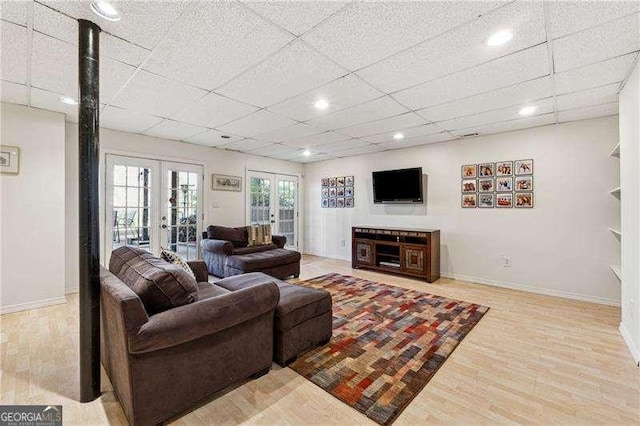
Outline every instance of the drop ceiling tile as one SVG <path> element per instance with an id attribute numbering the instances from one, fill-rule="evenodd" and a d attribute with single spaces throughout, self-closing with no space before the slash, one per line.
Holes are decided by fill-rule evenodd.
<path id="1" fill-rule="evenodd" d="M 133 75 L 135 68 L 131 66 L 114 60 L 109 58 L 103 58 L 100 63 L 100 98 L 102 102 L 108 102 L 113 98 L 122 87 L 125 82 Z"/>
<path id="2" fill-rule="evenodd" d="M 358 75 L 387 93 L 393 92 L 435 79 L 532 46 L 546 41 L 543 6 L 542 2 L 514 2 L 486 14 L 469 24 L 461 26 L 412 48 L 358 71 Z M 486 39 L 492 34 L 506 28 L 512 29 L 514 36 L 513 41 L 502 46 L 490 47 L 486 45 Z"/>
<path id="3" fill-rule="evenodd" d="M 439 104 L 505 87 L 544 76 L 549 74 L 549 63 L 546 43 L 486 63 L 473 68 L 450 75 L 394 94 L 395 99 L 413 110 Z"/>
<path id="4" fill-rule="evenodd" d="M 207 93 L 204 90 L 196 88 L 141 70 L 140 70 L 118 95 L 112 101 L 113 104 L 122 108 L 130 109 L 152 115 L 163 117 L 168 117 L 181 110 Z"/>
<path id="5" fill-rule="evenodd" d="M 31 106 L 52 111 L 64 113 L 66 116 L 66 121 L 73 122 L 78 122 L 78 107 L 75 105 L 70 105 L 60 102 L 61 95 L 56 93 L 51 92 L 32 87 L 31 90 Z"/>
<path id="6" fill-rule="evenodd" d="M 605 116 L 618 115 L 618 103 L 616 102 L 609 103 L 564 111 L 560 111 L 558 114 L 558 122 L 563 122 L 574 121 Z"/>
<path id="7" fill-rule="evenodd" d="M 296 122 L 285 117 L 265 110 L 261 110 L 217 128 L 223 132 L 228 132 L 246 137 L 250 137 L 266 133 L 270 131 L 290 126 L 296 123 Z"/>
<path id="8" fill-rule="evenodd" d="M 321 88 L 315 89 L 270 107 L 269 109 L 297 120 L 304 121 L 357 105 L 383 96 L 383 93 L 374 88 L 353 74 L 351 74 L 334 80 Z M 329 101 L 329 106 L 326 110 L 321 110 L 314 107 L 315 102 L 321 99 Z"/>
<path id="9" fill-rule="evenodd" d="M 119 21 L 113 22 L 98 18 L 90 9 L 91 2 L 44 0 L 40 2 L 54 9 L 64 13 L 76 19 L 82 18 L 98 23 L 102 30 L 128 41 L 149 49 L 153 48 L 168 29 L 175 25 L 176 21 L 183 11 L 190 3 L 186 1 L 138 2 L 134 1 L 114 3 L 121 16 Z M 195 8 L 195 4 L 191 5 Z"/>
<path id="10" fill-rule="evenodd" d="M 303 36 L 304 40 L 351 70 L 355 70 L 370 64 L 475 18 L 484 13 L 500 5 L 495 2 L 354 2 L 337 13 L 307 34 Z"/>
<path id="11" fill-rule="evenodd" d="M 346 109 L 330 114 L 324 115 L 309 121 L 310 124 L 331 129 L 337 129 L 355 125 L 401 114 L 410 111 L 400 105 L 388 96 L 384 96 L 375 100 Z"/>
<path id="12" fill-rule="evenodd" d="M 126 64 L 136 67 L 138 67 L 151 52 L 151 51 L 119 38 L 110 35 L 106 33 L 101 33 L 100 38 L 100 50 L 102 55 L 113 58 Z"/>
<path id="13" fill-rule="evenodd" d="M 365 146 L 353 148 L 332 152 L 328 152 L 328 154 L 339 158 L 360 155 L 364 155 L 382 151 L 386 149 L 379 145 L 369 145 Z"/>
<path id="14" fill-rule="evenodd" d="M 0 4 L 0 15 L 1 19 L 7 21 L 24 26 L 28 25 L 27 24 L 28 8 L 29 3 L 25 1 L 2 1 Z"/>
<path id="15" fill-rule="evenodd" d="M 265 147 L 272 146 L 278 146 L 269 142 L 260 140 L 252 139 L 243 139 L 243 140 L 220 146 L 218 147 L 224 149 L 244 152 L 254 150 Z"/>
<path id="16" fill-rule="evenodd" d="M 152 116 L 141 113 L 112 106 L 108 106 L 100 113 L 100 126 L 106 128 L 134 133 L 141 133 L 160 123 L 162 118 Z"/>
<path id="17" fill-rule="evenodd" d="M 620 82 L 612 84 L 559 96 L 556 97 L 557 108 L 559 111 L 585 107 L 602 104 L 616 102 L 618 101 L 618 91 L 620 87 Z"/>
<path id="18" fill-rule="evenodd" d="M 403 134 L 405 140 L 417 137 L 431 135 L 437 133 L 439 133 L 443 130 L 432 124 L 426 124 L 408 128 L 402 128 L 395 131 L 387 132 L 369 136 L 363 137 L 361 139 L 370 143 L 380 144 L 381 143 L 387 143 L 396 141 L 393 136 L 398 132 Z"/>
<path id="19" fill-rule="evenodd" d="M 640 3 L 636 1 L 601 1 L 597 2 L 573 1 L 560 1 L 556 2 L 548 2 L 549 11 L 548 18 L 548 22 L 551 38 L 556 38 L 589 28 L 621 17 L 636 12 L 640 11 Z"/>
<path id="20" fill-rule="evenodd" d="M 328 131 L 317 135 L 296 139 L 286 141 L 285 144 L 291 146 L 306 148 L 314 147 L 320 145 L 347 140 L 349 137 L 342 135 L 332 131 Z"/>
<path id="21" fill-rule="evenodd" d="M 3 80 L 11 81 L 17 83 L 25 84 L 27 79 L 27 28 L 4 21 L 0 21 L 0 31 L 2 43 L 1 56 L 1 74 Z"/>
<path id="22" fill-rule="evenodd" d="M 482 126 L 495 123 L 522 118 L 518 112 L 525 105 L 521 104 L 505 108 L 498 109 L 463 117 L 456 118 L 436 123 L 440 127 L 445 130 L 450 131 Z M 542 115 L 554 112 L 553 98 L 547 98 L 539 101 L 529 103 L 525 106 L 536 106 L 535 115 Z"/>
<path id="23" fill-rule="evenodd" d="M 440 132 L 440 133 L 418 137 L 408 138 L 401 140 L 384 143 L 379 146 L 386 150 L 399 149 L 422 145 L 441 142 L 449 141 L 455 139 L 450 133 L 444 132 Z"/>
<path id="24" fill-rule="evenodd" d="M 325 152 L 334 152 L 343 150 L 348 149 L 358 148 L 366 146 L 370 146 L 371 144 L 362 140 L 358 139 L 351 139 L 343 141 L 330 143 L 313 147 L 316 151 Z"/>
<path id="25" fill-rule="evenodd" d="M 478 126 L 451 132 L 453 134 L 457 136 L 463 136 L 472 133 L 478 133 L 481 135 L 505 132 L 510 131 L 534 127 L 552 124 L 555 124 L 555 114 L 552 113 L 548 114 L 523 118 L 491 124 L 484 126 Z"/>
<path id="26" fill-rule="evenodd" d="M 210 146 L 212 147 L 239 141 L 245 138 L 238 136 L 220 132 L 214 129 L 211 129 L 206 132 L 198 134 L 192 137 L 185 139 L 185 143 L 186 142 L 202 145 Z"/>
<path id="27" fill-rule="evenodd" d="M 638 53 L 633 53 L 586 66 L 555 74 L 555 88 L 557 94 L 567 93 L 603 85 L 624 80 L 633 65 Z"/>
<path id="28" fill-rule="evenodd" d="M 162 75 L 211 90 L 230 80 L 237 75 L 266 58 L 293 39 L 292 35 L 272 25 L 238 2 L 194 2 L 188 12 L 181 18 L 180 25 L 173 28 L 153 53 L 145 68 Z"/>
<path id="29" fill-rule="evenodd" d="M 19 104 L 26 105 L 28 102 L 28 90 L 27 86 L 20 84 L 2 80 L 0 83 L 0 100 L 3 102 Z"/>
<path id="30" fill-rule="evenodd" d="M 290 157 L 302 154 L 302 150 L 298 148 L 293 148 L 288 146 L 277 144 L 273 144 L 262 147 L 247 152 L 250 154 L 271 157 Z"/>
<path id="31" fill-rule="evenodd" d="M 257 138 L 276 143 L 277 142 L 283 142 L 291 140 L 296 140 L 303 139 L 306 137 L 319 134 L 324 132 L 327 130 L 303 123 L 299 123 L 286 127 L 274 130 L 263 134 L 257 135 Z"/>
<path id="32" fill-rule="evenodd" d="M 226 96 L 254 105 L 265 107 L 275 104 L 309 90 L 316 88 L 348 73 L 348 71 L 328 60 L 304 43 L 299 41 L 295 41 L 253 68 L 216 90 Z"/>
<path id="33" fill-rule="evenodd" d="M 209 127 L 216 127 L 237 119 L 248 115 L 258 110 L 258 108 L 241 103 L 212 92 L 194 102 L 188 106 L 183 110 L 171 117 L 179 121 Z"/>
<path id="34" fill-rule="evenodd" d="M 550 77 L 547 76 L 511 86 L 431 107 L 417 111 L 417 113 L 429 121 L 436 122 L 486 111 L 533 101 L 551 96 L 553 94 L 551 81 Z"/>
<path id="35" fill-rule="evenodd" d="M 404 128 L 408 128 L 421 125 L 426 124 L 425 120 L 414 112 L 409 112 L 400 115 L 349 127 L 338 130 L 337 132 L 344 135 L 354 137 L 359 137 L 368 136 L 385 132 L 398 131 Z"/>
<path id="36" fill-rule="evenodd" d="M 554 63 L 556 73 L 640 50 L 640 14 L 634 14 L 560 39 L 553 41 Z"/>
<path id="37" fill-rule="evenodd" d="M 171 120 L 165 120 L 157 125 L 145 131 L 144 134 L 161 138 L 176 140 L 184 140 L 201 133 L 203 133 L 208 129 L 201 127 L 192 125 Z"/>
<path id="38" fill-rule="evenodd" d="M 343 1 L 290 1 L 284 2 L 262 1 L 245 1 L 244 3 L 251 8 L 264 17 L 290 32 L 298 36 L 303 34 L 346 5 L 347 3 Z"/>
<path id="39" fill-rule="evenodd" d="M 32 71 L 31 82 L 33 86 L 67 96 L 77 98 L 78 94 L 78 67 L 77 48 L 70 44 L 34 31 L 33 38 Z"/>
<path id="40" fill-rule="evenodd" d="M 334 159 L 337 157 L 326 154 L 320 153 L 322 154 L 314 154 L 310 156 L 304 156 L 304 155 L 292 158 L 289 161 L 297 162 L 302 163 L 310 163 L 330 160 Z"/>
<path id="41" fill-rule="evenodd" d="M 292 151 L 279 153 L 270 156 L 273 158 L 279 159 L 287 161 L 292 161 L 297 158 L 304 157 L 304 149 L 295 149 Z"/>

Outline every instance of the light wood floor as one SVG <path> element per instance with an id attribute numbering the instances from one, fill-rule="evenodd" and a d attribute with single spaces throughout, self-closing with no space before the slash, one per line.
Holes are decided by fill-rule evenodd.
<path id="1" fill-rule="evenodd" d="M 620 313 L 617 308 L 444 279 L 432 284 L 366 271 L 352 270 L 347 262 L 304 256 L 302 280 L 333 271 L 485 305 L 491 309 L 454 352 L 424 389 L 399 417 L 395 424 L 491 424 L 500 423 L 545 424 L 640 424 L 640 369 L 636 367 L 617 330 Z M 67 304 L 0 316 L 1 369 L 0 374 L 0 404 L 62 404 L 65 424 L 123 424 L 127 421 L 103 373 L 103 396 L 92 403 L 78 404 L 78 295 L 70 295 Z M 289 369 L 275 366 L 268 375 L 223 393 L 215 399 L 175 421 L 176 425 L 235 424 L 373 424 L 368 418 L 334 398 Z"/>

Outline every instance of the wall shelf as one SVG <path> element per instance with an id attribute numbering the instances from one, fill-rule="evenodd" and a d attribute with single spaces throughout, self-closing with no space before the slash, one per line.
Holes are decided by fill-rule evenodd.
<path id="1" fill-rule="evenodd" d="M 621 231 L 615 229 L 610 227 L 611 228 L 608 228 L 610 232 L 616 236 L 616 237 L 620 238 L 622 234 L 621 235 Z"/>
<path id="2" fill-rule="evenodd" d="M 610 193 L 610 194 L 618 198 L 620 198 L 621 194 L 621 189 L 622 188 L 619 187 L 615 188 L 608 192 Z"/>
<path id="3" fill-rule="evenodd" d="M 620 144 L 618 143 L 614 149 L 610 152 L 609 156 L 612 157 L 619 159 L 620 159 Z"/>
<path id="4" fill-rule="evenodd" d="M 618 280 L 622 281 L 622 276 L 621 267 L 618 265 L 610 265 L 610 269 L 611 269 L 618 279 Z"/>

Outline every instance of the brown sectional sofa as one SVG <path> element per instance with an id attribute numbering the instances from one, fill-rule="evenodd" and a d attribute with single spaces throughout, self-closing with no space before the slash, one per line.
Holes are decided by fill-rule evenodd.
<path id="1" fill-rule="evenodd" d="M 248 227 L 239 227 L 233 228 L 218 226 L 209 226 L 203 234 L 201 245 L 203 258 L 207 265 L 209 273 L 218 277 L 226 277 L 253 272 L 262 272 L 274 277 L 283 279 L 291 276 L 298 277 L 300 273 L 300 252 L 284 249 L 286 242 L 285 236 L 272 235 L 272 244 L 261 245 L 248 247 Z"/>

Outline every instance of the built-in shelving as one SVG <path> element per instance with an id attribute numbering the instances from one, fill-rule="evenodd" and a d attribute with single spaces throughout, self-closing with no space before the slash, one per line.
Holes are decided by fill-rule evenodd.
<path id="1" fill-rule="evenodd" d="M 614 149 L 613 149 L 609 155 L 611 157 L 618 158 L 619 160 L 620 156 L 620 144 L 618 143 Z"/>
<path id="2" fill-rule="evenodd" d="M 618 265 L 610 265 L 610 269 L 611 269 L 618 279 L 618 280 L 622 281 L 622 276 L 621 267 Z"/>
<path id="3" fill-rule="evenodd" d="M 620 238 L 621 236 L 621 232 L 618 230 L 610 227 L 609 230 L 609 231 L 617 237 Z"/>
<path id="4" fill-rule="evenodd" d="M 620 265 L 612 264 L 614 265 L 610 265 L 610 268 L 617 278 L 622 284 L 622 273 Z M 618 160 L 620 160 L 620 143 L 618 143 L 610 153 L 609 156 Z M 621 229 L 618 227 L 608 227 L 609 230 L 620 242 L 622 237 Z M 620 200 L 621 194 L 621 188 L 617 187 L 610 191 L 609 193 Z"/>
<path id="5" fill-rule="evenodd" d="M 621 193 L 621 189 L 622 188 L 618 187 L 616 188 L 615 188 L 610 191 L 609 191 L 611 195 L 616 196 L 614 197 L 620 198 Z"/>

